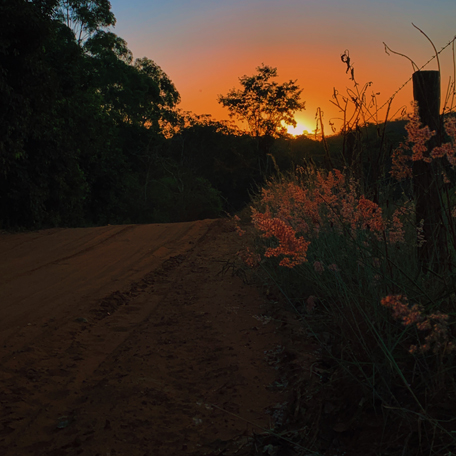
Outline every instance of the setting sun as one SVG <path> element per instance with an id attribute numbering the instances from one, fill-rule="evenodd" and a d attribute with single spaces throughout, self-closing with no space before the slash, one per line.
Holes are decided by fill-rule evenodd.
<path id="1" fill-rule="evenodd" d="M 296 127 L 294 127 L 290 125 L 286 126 L 287 130 L 287 131 L 290 135 L 297 136 L 305 134 L 311 134 L 314 130 L 314 128 L 312 128 L 305 124 L 298 121 Z"/>

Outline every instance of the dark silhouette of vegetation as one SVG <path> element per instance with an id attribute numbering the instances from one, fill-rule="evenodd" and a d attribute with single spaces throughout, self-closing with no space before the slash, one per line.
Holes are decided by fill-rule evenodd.
<path id="1" fill-rule="evenodd" d="M 73 30 L 74 34 L 79 45 L 94 34 L 98 32 L 101 27 L 105 27 L 114 26 L 116 22 L 115 16 L 111 10 L 111 5 L 109 0 L 62 0 L 54 6 L 52 17 L 60 21 Z"/>
<path id="2" fill-rule="evenodd" d="M 134 59 L 125 40 L 108 30 L 116 21 L 108 0 L 5 0 L 0 7 L 0 97 L 2 105 L 0 121 L 0 228 L 32 228 L 116 223 L 181 221 L 204 217 L 216 217 L 224 210 L 237 210 L 249 200 L 249 194 L 265 176 L 258 155 L 258 141 L 229 123 L 217 122 L 209 117 L 180 112 L 177 108 L 180 98 L 178 91 L 164 71 L 153 61 L 146 57 Z M 269 80 L 277 75 L 276 69 L 262 66 L 257 77 L 243 79 L 253 91 L 264 98 L 253 136 L 274 137 L 283 132 L 282 122 L 294 124 L 293 113 L 305 105 L 299 102 L 300 91 L 293 81 L 280 85 Z"/>
<path id="3" fill-rule="evenodd" d="M 0 190 L 0 228 L 6 229 L 124 223 L 170 222 L 217 216 L 223 211 L 240 210 L 249 200 L 249 195 L 273 173 L 276 165 L 284 172 L 307 160 L 320 164 L 326 153 L 322 143 L 306 136 L 295 138 L 285 134 L 285 124 L 295 125 L 294 113 L 304 107 L 296 81 L 276 84 L 277 69 L 262 65 L 255 76 L 240 78 L 242 90 L 233 90 L 219 99 L 232 115 L 249 123 L 251 131 L 246 133 L 231 122 L 219 122 L 209 117 L 179 111 L 179 91 L 157 63 L 146 57 L 134 58 L 125 40 L 110 31 L 109 26 L 115 24 L 115 17 L 107 0 L 80 1 L 64 0 L 4 0 L 0 6 Z M 337 163 L 340 138 L 330 137 L 326 139 L 333 158 Z M 377 136 L 369 134 L 370 141 L 378 141 Z"/>
<path id="4" fill-rule="evenodd" d="M 235 117 L 243 121 L 247 122 L 250 133 L 257 139 L 259 157 L 258 162 L 260 171 L 264 178 L 272 171 L 268 157 L 275 138 L 286 135 L 286 125 L 297 126 L 293 115 L 298 111 L 305 109 L 305 102 L 299 101 L 302 92 L 294 79 L 279 85 L 276 81 L 270 81 L 278 76 L 277 69 L 263 64 L 257 68 L 257 74 L 250 76 L 245 75 L 238 79 L 243 89 L 231 89 L 226 96 L 220 95 L 218 100 L 224 107 L 228 108 L 230 117 Z"/>
<path id="5" fill-rule="evenodd" d="M 246 121 L 253 136 L 269 136 L 276 137 L 286 133 L 286 127 L 282 124 L 297 126 L 294 117 L 295 112 L 305 109 L 305 102 L 300 101 L 301 91 L 293 80 L 280 84 L 270 80 L 277 77 L 277 68 L 263 65 L 257 68 L 257 74 L 253 76 L 244 76 L 239 78 L 242 88 L 241 90 L 231 89 L 226 96 L 219 96 L 219 103 L 228 108 L 231 116 Z"/>
<path id="6" fill-rule="evenodd" d="M 0 226 L 5 228 L 116 223 L 143 221 L 179 220 L 218 215 L 221 208 L 220 196 L 208 182 L 190 174 L 185 177 L 187 193 L 183 193 L 181 186 L 169 181 L 169 172 L 154 157 L 166 141 L 161 127 L 162 123 L 175 121 L 176 115 L 173 111 L 179 101 L 179 94 L 170 79 L 156 63 L 146 57 L 134 60 L 126 41 L 104 28 L 116 22 L 108 1 L 5 0 L 0 7 L 0 98 L 2 103 L 0 129 Z M 165 194 L 161 200 L 149 193 L 158 186 L 149 184 L 163 181 L 159 194 Z M 207 199 L 209 205 L 199 211 L 191 205 L 204 206 Z M 193 197 L 187 196 L 190 187 Z"/>

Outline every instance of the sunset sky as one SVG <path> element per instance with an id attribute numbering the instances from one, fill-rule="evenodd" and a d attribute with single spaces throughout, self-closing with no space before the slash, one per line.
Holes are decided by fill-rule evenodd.
<path id="1" fill-rule="evenodd" d="M 228 119 L 228 111 L 217 102 L 218 95 L 225 94 L 232 88 L 240 88 L 238 77 L 253 74 L 262 63 L 278 68 L 279 82 L 295 78 L 303 90 L 302 99 L 306 101 L 306 110 L 295 115 L 300 127 L 309 130 L 315 129 L 315 113 L 318 107 L 322 108 L 326 122 L 341 116 L 331 102 L 334 87 L 344 96 L 353 86 L 339 57 L 347 48 L 355 68 L 355 75 L 360 85 L 373 82 L 367 93 L 381 93 L 377 97 L 379 108 L 412 74 L 412 65 L 403 57 L 385 54 L 383 42 L 396 51 L 409 56 L 420 67 L 433 55 L 432 46 L 422 34 L 412 26 L 412 22 L 423 30 L 433 41 L 439 51 L 456 35 L 456 1 L 452 0 L 169 0 L 110 0 L 118 23 L 113 31 L 126 40 L 135 57 L 148 57 L 161 66 L 175 84 L 182 98 L 180 108 L 199 114 L 210 114 L 217 120 Z M 442 99 L 445 95 L 449 78 L 453 76 L 453 58 L 451 45 L 440 54 L 442 72 Z M 410 81 L 396 96 L 392 106 L 393 112 L 409 106 L 412 98 L 412 85 Z M 438 69 L 435 60 L 424 69 Z M 383 119 L 386 113 L 385 108 L 379 112 L 379 119 Z"/>

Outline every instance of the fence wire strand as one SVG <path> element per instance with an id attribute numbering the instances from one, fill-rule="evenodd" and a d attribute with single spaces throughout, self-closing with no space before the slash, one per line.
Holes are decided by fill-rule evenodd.
<path id="1" fill-rule="evenodd" d="M 369 118 L 367 118 L 366 122 L 377 116 L 378 112 L 382 110 L 385 106 L 392 102 L 395 97 L 412 79 L 412 77 L 411 77 L 401 85 L 390 97 L 382 106 L 375 111 L 375 113 L 371 114 Z M 418 71 L 420 71 L 428 65 L 434 59 L 439 55 L 449 46 L 456 40 L 456 36 L 454 36 L 450 41 L 435 54 L 425 63 L 419 68 L 418 67 Z"/>

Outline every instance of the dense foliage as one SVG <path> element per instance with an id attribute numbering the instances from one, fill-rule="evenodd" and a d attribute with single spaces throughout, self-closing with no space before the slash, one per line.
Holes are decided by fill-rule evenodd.
<path id="1" fill-rule="evenodd" d="M 257 74 L 250 76 L 245 75 L 239 79 L 242 89 L 231 89 L 226 96 L 219 96 L 219 102 L 230 111 L 230 116 L 238 117 L 247 123 L 251 133 L 256 137 L 263 136 L 270 136 L 275 137 L 286 132 L 286 128 L 284 124 L 296 126 L 294 116 L 295 112 L 305 109 L 305 102 L 299 101 L 302 92 L 294 79 L 281 84 L 271 80 L 278 76 L 277 68 L 264 65 L 257 68 Z"/>
<path id="2" fill-rule="evenodd" d="M 124 39 L 109 31 L 115 20 L 109 0 L 4 0 L 0 7 L 0 228 L 7 229 L 125 223 L 168 222 L 218 216 L 223 211 L 238 210 L 249 201 L 249 195 L 279 168 L 283 171 L 291 170 L 306 157 L 323 164 L 327 154 L 322 142 L 306 137 L 292 138 L 281 130 L 283 122 L 294 124 L 293 113 L 305 105 L 298 99 L 301 92 L 293 80 L 281 85 L 270 80 L 276 77 L 276 69 L 262 66 L 257 76 L 240 78 L 251 94 L 263 95 L 264 101 L 255 131 L 243 132 L 232 123 L 215 121 L 209 116 L 199 116 L 178 110 L 180 96 L 172 81 L 156 62 L 146 57 L 134 59 Z M 328 138 L 331 158 L 343 165 L 344 157 L 339 156 L 338 137 Z M 224 99 L 234 110 L 234 92 Z M 249 97 L 243 105 L 248 116 L 249 102 L 255 101 Z M 379 141 L 374 133 L 372 141 Z"/>
<path id="3" fill-rule="evenodd" d="M 175 119 L 173 112 L 180 98 L 175 86 L 159 66 L 148 58 L 134 59 L 125 41 L 105 28 L 116 22 L 108 1 L 5 0 L 0 7 L 0 99 L 2 105 L 0 127 L 0 224 L 3 228 L 153 221 L 165 221 L 217 215 L 221 208 L 220 196 L 207 181 L 190 173 L 185 178 L 186 185 L 192 189 L 192 199 L 203 199 L 204 214 L 197 211 L 185 198 L 190 188 L 180 188 L 174 175 L 158 164 L 157 153 L 165 141 L 161 124 Z M 150 192 L 160 186 L 161 199 Z"/>

